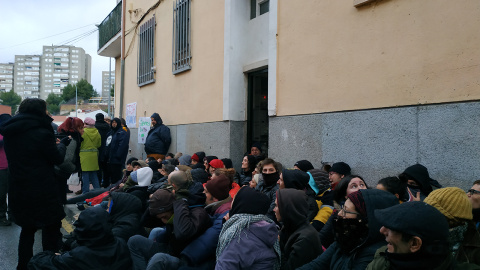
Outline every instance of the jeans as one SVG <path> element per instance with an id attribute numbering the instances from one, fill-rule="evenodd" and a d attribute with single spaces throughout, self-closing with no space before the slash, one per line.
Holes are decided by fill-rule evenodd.
<path id="1" fill-rule="evenodd" d="M 164 253 L 157 253 L 149 261 L 146 269 L 149 270 L 175 270 L 181 267 L 182 266 L 186 266 L 186 263 L 182 261 L 178 258 L 168 254 Z"/>
<path id="2" fill-rule="evenodd" d="M 18 262 L 17 269 L 27 269 L 27 265 L 29 261 L 33 255 L 33 246 L 34 244 L 35 232 L 39 229 L 34 227 L 28 227 L 24 226 L 21 230 L 18 249 Z M 56 223 L 42 227 L 42 243 L 43 251 L 49 251 L 58 252 L 60 248 L 60 244 L 62 236 L 60 231 L 61 225 L 61 221 L 56 222 Z"/>
<path id="3" fill-rule="evenodd" d="M 83 171 L 82 174 L 82 194 L 88 193 L 89 189 L 91 183 L 94 189 L 100 188 L 99 182 L 97 177 L 97 171 Z"/>
<path id="4" fill-rule="evenodd" d="M 163 243 L 167 242 L 166 229 L 163 227 L 156 227 L 158 228 L 153 228 L 150 233 L 148 239 L 152 240 L 158 243 Z"/>
<path id="5" fill-rule="evenodd" d="M 7 202 L 8 182 L 8 178 L 9 176 L 8 169 L 2 169 L 4 170 L 0 170 L 0 220 L 6 219 L 7 207 Z"/>
<path id="6" fill-rule="evenodd" d="M 149 261 L 156 253 L 167 252 L 167 247 L 165 244 L 161 244 L 140 235 L 134 235 L 129 239 L 127 244 L 130 251 L 131 258 L 133 263 L 133 270 L 145 270 Z"/>

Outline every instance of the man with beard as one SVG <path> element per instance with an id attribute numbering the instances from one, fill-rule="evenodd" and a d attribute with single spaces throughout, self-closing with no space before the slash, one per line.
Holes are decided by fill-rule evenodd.
<path id="1" fill-rule="evenodd" d="M 145 143 L 145 152 L 147 153 L 147 157 L 153 157 L 157 160 L 160 159 L 164 160 L 170 146 L 171 142 L 171 138 L 170 129 L 164 125 L 162 119 L 158 113 L 154 113 L 151 117 L 151 122 L 152 126 L 151 129 L 148 133 Z"/>

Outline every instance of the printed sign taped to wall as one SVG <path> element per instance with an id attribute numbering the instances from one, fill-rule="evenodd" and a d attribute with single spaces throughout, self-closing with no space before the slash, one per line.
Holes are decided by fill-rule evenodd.
<path id="1" fill-rule="evenodd" d="M 147 136 L 150 129 L 151 123 L 151 118 L 149 117 L 139 117 L 138 139 L 138 143 L 141 144 L 145 144 L 145 141 Z"/>
<path id="2" fill-rule="evenodd" d="M 126 105 L 126 121 L 127 127 L 131 128 L 135 128 L 136 126 L 136 114 L 137 104 L 135 101 L 134 103 L 130 103 Z"/>

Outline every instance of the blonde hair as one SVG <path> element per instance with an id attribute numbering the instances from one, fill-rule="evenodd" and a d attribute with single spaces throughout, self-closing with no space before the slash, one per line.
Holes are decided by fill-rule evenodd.
<path id="1" fill-rule="evenodd" d="M 234 177 L 236 172 L 234 168 L 228 168 L 230 169 L 222 168 L 217 168 L 216 170 L 215 168 L 214 174 L 217 176 L 223 175 L 227 176 L 227 177 L 230 181 L 232 184 L 234 181 Z"/>

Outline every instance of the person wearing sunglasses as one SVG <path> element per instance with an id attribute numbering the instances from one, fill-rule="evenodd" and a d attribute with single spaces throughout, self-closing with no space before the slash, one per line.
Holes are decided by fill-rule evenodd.
<path id="1" fill-rule="evenodd" d="M 473 184 L 473 186 L 467 191 L 467 195 L 472 204 L 473 221 L 474 221 L 477 230 L 480 230 L 480 180 L 476 180 Z"/>

